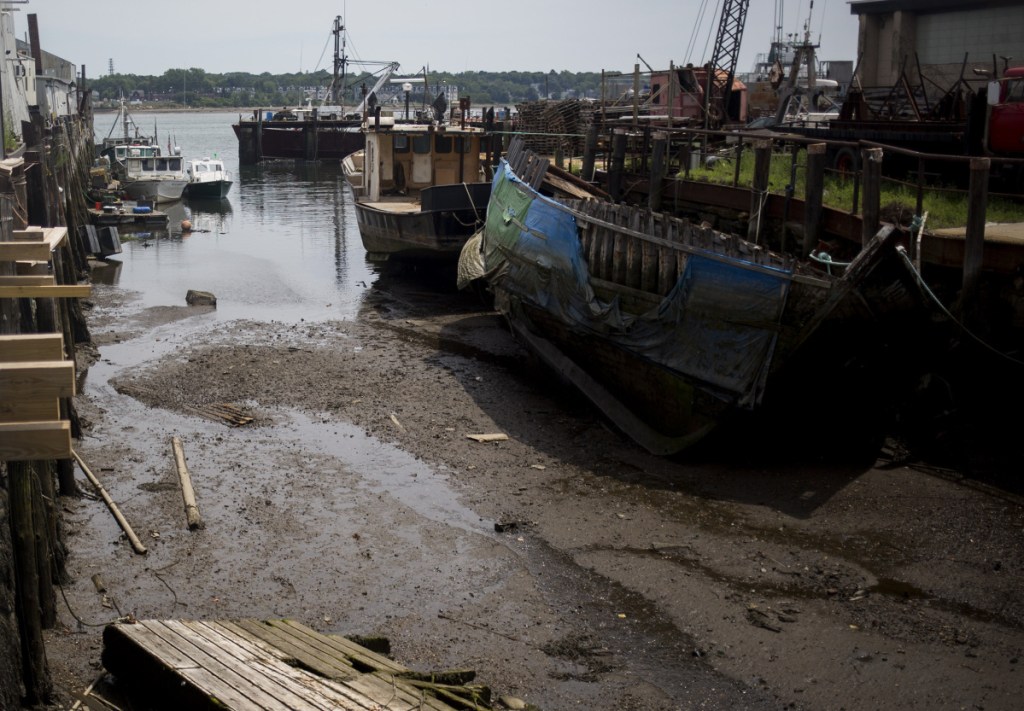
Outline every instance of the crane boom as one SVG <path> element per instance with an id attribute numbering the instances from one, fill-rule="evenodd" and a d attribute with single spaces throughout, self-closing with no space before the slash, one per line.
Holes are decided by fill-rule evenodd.
<path id="1" fill-rule="evenodd" d="M 750 0 L 725 0 L 723 6 L 713 52 L 708 68 L 705 98 L 705 128 L 711 128 L 713 108 L 712 102 L 716 102 L 721 112 L 720 117 L 724 119 L 728 109 L 730 95 L 736 72 L 740 46 Z"/>

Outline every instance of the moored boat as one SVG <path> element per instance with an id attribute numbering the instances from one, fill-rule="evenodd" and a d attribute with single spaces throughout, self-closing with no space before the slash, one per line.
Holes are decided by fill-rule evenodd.
<path id="1" fill-rule="evenodd" d="M 491 185 L 484 172 L 485 162 L 484 129 L 463 125 L 428 122 L 398 123 L 390 116 L 377 116 L 364 122 L 365 148 L 342 161 L 342 167 L 356 197 L 355 208 L 361 239 L 371 261 L 414 260 L 455 263 L 465 242 L 483 223 Z"/>
<path id="2" fill-rule="evenodd" d="M 538 158 L 514 144 L 495 173 L 484 230 L 466 246 L 465 261 L 480 257 L 478 276 L 482 274 L 514 331 L 540 359 L 583 392 L 619 428 L 653 453 L 672 454 L 697 442 L 722 423 L 746 412 L 786 412 L 776 419 L 809 436 L 811 422 L 866 443 L 876 442 L 878 421 L 862 414 L 879 408 L 914 357 L 891 363 L 886 360 L 893 342 L 927 342 L 929 305 L 891 227 L 883 230 L 837 276 L 811 262 L 777 254 L 739 238 L 660 213 L 598 200 L 553 200 L 539 193 Z M 871 425 L 855 433 L 850 425 Z"/>
<path id="3" fill-rule="evenodd" d="M 226 197 L 232 185 L 231 175 L 225 168 L 223 161 L 217 158 L 203 157 L 205 158 L 189 160 L 186 172 L 188 180 L 184 193 L 187 197 L 203 199 L 221 199 Z"/>
<path id="4" fill-rule="evenodd" d="M 139 201 L 149 201 L 155 203 L 175 202 L 181 199 L 188 181 L 184 168 L 184 159 L 180 155 L 147 157 L 131 156 L 127 158 L 124 177 L 121 181 L 121 189 L 129 199 Z"/>

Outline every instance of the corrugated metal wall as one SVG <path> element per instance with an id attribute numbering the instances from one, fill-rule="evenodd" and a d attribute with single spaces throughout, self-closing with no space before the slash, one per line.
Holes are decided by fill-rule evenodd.
<path id="1" fill-rule="evenodd" d="M 970 62 L 990 61 L 993 54 L 1014 57 L 1018 65 L 1024 58 L 1024 4 L 1012 7 L 980 9 L 917 15 L 917 47 L 922 64 L 942 64 L 962 62 L 966 51 Z"/>

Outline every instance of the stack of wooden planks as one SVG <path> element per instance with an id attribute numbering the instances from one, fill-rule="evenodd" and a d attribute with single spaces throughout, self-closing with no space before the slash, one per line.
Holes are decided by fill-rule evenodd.
<path id="1" fill-rule="evenodd" d="M 61 418 L 60 400 L 75 395 L 75 369 L 73 360 L 66 359 L 62 333 L 0 335 L 0 460 L 15 461 L 71 458 L 70 422 Z M 12 239 L 0 241 L 0 299 L 86 297 L 90 292 L 90 286 L 57 284 L 54 274 L 59 272 L 51 265 L 56 251 L 67 242 L 67 228 L 30 228 L 12 231 Z"/>
<path id="2" fill-rule="evenodd" d="M 110 625 L 104 629 L 103 665 L 114 677 L 116 686 L 128 689 L 132 703 L 163 708 L 263 710 L 276 709 L 377 711 L 491 709 L 488 688 L 469 684 L 473 672 L 453 672 L 438 675 L 418 674 L 361 645 L 340 636 L 323 634 L 293 620 L 184 621 L 180 620 L 147 620 Z"/>

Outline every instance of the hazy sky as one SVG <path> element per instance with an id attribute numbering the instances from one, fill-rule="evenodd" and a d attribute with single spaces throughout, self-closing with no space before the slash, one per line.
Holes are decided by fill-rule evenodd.
<path id="1" fill-rule="evenodd" d="M 471 2 L 443 2 L 436 0 L 176 0 L 169 2 L 116 2 L 112 0 L 31 0 L 14 5 L 16 33 L 23 39 L 27 36 L 27 14 L 37 14 L 42 48 L 85 68 L 90 79 L 107 74 L 111 59 L 116 73 L 159 75 L 172 68 L 201 68 L 214 74 L 234 71 L 278 73 L 332 68 L 333 49 L 332 27 L 335 16 L 342 15 L 349 39 L 347 48 L 350 59 L 399 61 L 402 72 L 415 72 L 425 65 L 440 71 L 631 71 L 639 53 L 655 69 L 668 68 L 668 62 L 701 64 L 710 58 L 722 0 L 506 0 Z M 739 71 L 752 70 L 756 54 L 767 52 L 779 3 L 785 8 L 781 24 L 784 34 L 801 32 L 813 1 L 810 24 L 812 40 L 821 42 L 820 59 L 856 61 L 857 20 L 844 0 L 751 0 L 741 47 Z"/>

